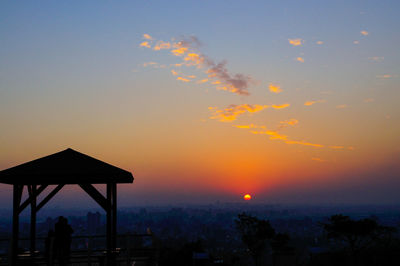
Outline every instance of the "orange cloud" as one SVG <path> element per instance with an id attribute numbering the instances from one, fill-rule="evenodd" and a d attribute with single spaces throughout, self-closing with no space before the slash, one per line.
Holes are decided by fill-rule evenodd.
<path id="1" fill-rule="evenodd" d="M 321 144 L 311 143 L 310 142 L 293 140 L 289 139 L 288 136 L 279 133 L 279 129 L 281 129 L 287 126 L 288 125 L 296 125 L 299 121 L 295 119 L 288 119 L 290 120 L 281 121 L 280 123 L 281 125 L 278 130 L 252 130 L 249 132 L 253 134 L 268 135 L 270 140 L 279 140 L 287 144 L 294 144 L 306 146 L 309 146 L 317 148 L 324 148 L 325 146 Z M 235 125 L 234 127 L 242 129 L 266 129 L 266 127 L 264 126 L 260 126 L 252 124 L 248 124 L 250 125 Z M 330 146 L 333 147 L 340 147 L 338 146 Z M 215 109 L 211 107 L 213 111 Z"/>
<path id="2" fill-rule="evenodd" d="M 179 80 L 183 82 L 190 82 L 190 80 L 183 77 L 177 77 L 176 81 L 177 80 Z"/>
<path id="3" fill-rule="evenodd" d="M 282 109 L 286 108 L 290 106 L 290 104 L 286 103 L 287 104 L 275 105 L 269 106 L 275 109 Z"/>
<path id="4" fill-rule="evenodd" d="M 318 148 L 323 148 L 324 146 L 324 145 L 307 142 L 303 141 L 290 140 L 289 141 L 288 136 L 280 134 L 278 131 L 266 130 L 268 131 L 251 131 L 251 133 L 256 134 L 265 134 L 270 136 L 269 140 L 278 140 L 282 141 L 287 144 L 295 144 L 299 145 L 310 146 Z"/>
<path id="5" fill-rule="evenodd" d="M 140 48 L 141 47 L 151 48 L 150 44 L 148 43 L 150 42 L 144 41 L 140 44 Z"/>
<path id="6" fill-rule="evenodd" d="M 248 90 L 249 86 L 254 83 L 253 79 L 250 76 L 242 74 L 236 74 L 232 75 L 226 68 L 226 60 L 216 64 L 214 61 L 203 54 L 198 52 L 198 48 L 200 47 L 200 42 L 196 37 L 192 36 L 188 37 L 184 37 L 180 42 L 172 43 L 159 41 L 154 48 L 154 50 L 171 49 L 170 51 L 174 56 L 183 57 L 183 63 L 173 65 L 176 66 L 195 66 L 198 68 L 205 68 L 209 79 L 218 79 L 214 85 L 221 85 L 216 87 L 219 90 L 223 90 L 246 96 L 250 94 Z M 146 47 L 149 47 L 150 43 L 146 43 Z"/>
<path id="7" fill-rule="evenodd" d="M 322 41 L 317 41 L 316 44 L 321 45 L 325 42 Z"/>
<path id="8" fill-rule="evenodd" d="M 296 119 L 292 118 L 292 119 L 281 121 L 280 124 L 293 126 L 299 123 L 300 122 Z"/>
<path id="9" fill-rule="evenodd" d="M 316 103 L 323 103 L 327 101 L 323 100 L 314 100 L 312 101 L 307 101 L 303 104 L 306 106 L 310 106 Z"/>
<path id="10" fill-rule="evenodd" d="M 174 71 L 176 70 L 171 70 L 172 75 L 176 76 L 177 74 L 178 76 L 178 72 Z"/>
<path id="11" fill-rule="evenodd" d="M 275 85 L 271 83 L 269 85 L 269 90 L 270 92 L 277 93 L 277 94 L 283 91 L 280 87 L 279 85 Z"/>
<path id="12" fill-rule="evenodd" d="M 347 108 L 347 105 L 345 104 L 341 104 L 343 105 L 337 105 L 336 108 L 338 109 L 342 109 Z"/>
<path id="13" fill-rule="evenodd" d="M 360 32 L 361 34 L 361 35 L 365 36 L 369 35 L 369 32 L 364 30 Z"/>
<path id="14" fill-rule="evenodd" d="M 143 34 L 143 38 L 149 40 L 153 40 L 153 38 L 148 34 Z"/>
<path id="15" fill-rule="evenodd" d="M 329 148 L 336 150 L 340 150 L 346 148 L 343 146 L 329 146 Z"/>
<path id="16" fill-rule="evenodd" d="M 301 38 L 297 38 L 295 39 L 288 39 L 289 43 L 294 46 L 301 46 L 304 42 Z"/>
<path id="17" fill-rule="evenodd" d="M 150 66 L 156 66 L 159 64 L 156 62 L 147 62 L 143 63 L 144 68 L 145 67 Z"/>
<path id="18" fill-rule="evenodd" d="M 172 53 L 176 56 L 183 56 L 187 50 L 188 49 L 184 47 L 180 47 L 182 48 L 175 49 L 170 52 Z"/>
<path id="19" fill-rule="evenodd" d="M 300 145 L 309 146 L 320 148 L 323 148 L 324 146 L 325 145 L 311 143 L 303 141 L 298 141 L 289 140 L 285 141 L 285 143 L 290 144 L 296 144 Z"/>
<path id="20" fill-rule="evenodd" d="M 201 84 L 206 82 L 209 80 L 207 78 L 197 81 L 198 84 Z"/>
<path id="21" fill-rule="evenodd" d="M 234 127 L 244 129 L 251 129 L 255 128 L 266 129 L 266 127 L 264 126 L 260 126 L 252 124 L 248 124 L 250 125 L 234 125 Z"/>
<path id="22" fill-rule="evenodd" d="M 352 44 L 359 44 L 359 41 L 357 40 L 352 42 L 354 43 Z"/>
<path id="23" fill-rule="evenodd" d="M 188 53 L 184 59 L 184 61 L 187 61 L 187 65 L 194 65 L 200 68 L 202 65 L 205 59 L 204 57 L 196 53 L 191 52 L 193 53 Z"/>
<path id="24" fill-rule="evenodd" d="M 154 46 L 153 50 L 157 51 L 167 49 L 171 49 L 171 43 L 162 41 L 158 41 L 156 45 Z"/>
<path id="25" fill-rule="evenodd" d="M 380 79 L 387 79 L 392 78 L 392 75 L 388 74 L 383 74 L 385 75 L 377 75 L 376 77 Z"/>
<path id="26" fill-rule="evenodd" d="M 296 60 L 302 63 L 304 63 L 304 58 L 300 57 L 297 57 Z"/>
<path id="27" fill-rule="evenodd" d="M 222 122 L 230 122 L 236 120 L 238 116 L 239 116 L 247 112 L 251 113 L 255 113 L 269 107 L 266 105 L 259 105 L 255 104 L 253 105 L 249 104 L 235 105 L 233 104 L 224 109 L 220 110 L 213 108 L 212 109 L 209 107 L 210 110 L 214 110 L 214 114 L 209 118 L 212 119 L 217 119 Z"/>

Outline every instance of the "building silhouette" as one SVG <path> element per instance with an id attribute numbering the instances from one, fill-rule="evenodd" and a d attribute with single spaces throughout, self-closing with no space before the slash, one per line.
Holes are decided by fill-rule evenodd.
<path id="1" fill-rule="evenodd" d="M 87 233 L 90 235 L 94 235 L 98 233 L 99 229 L 101 226 L 101 214 L 98 212 L 94 213 L 90 212 L 88 212 L 87 217 Z"/>

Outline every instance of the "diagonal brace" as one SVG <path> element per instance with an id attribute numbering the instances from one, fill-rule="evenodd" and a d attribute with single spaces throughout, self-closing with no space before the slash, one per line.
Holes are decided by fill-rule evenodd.
<path id="1" fill-rule="evenodd" d="M 36 208 L 36 212 L 38 212 L 49 200 L 55 196 L 57 192 L 61 190 L 63 188 L 64 184 L 60 184 L 49 193 L 37 206 Z"/>
<path id="2" fill-rule="evenodd" d="M 36 191 L 35 195 L 32 195 L 32 193 L 29 193 L 29 198 L 24 201 L 20 206 L 18 212 L 20 213 L 32 202 L 34 198 L 39 196 L 46 188 L 49 185 L 41 185 Z M 28 187 L 29 189 L 29 186 Z"/>
<path id="3" fill-rule="evenodd" d="M 89 184 L 79 184 L 80 187 L 96 201 L 107 213 L 108 209 L 109 211 L 110 205 L 107 200 L 93 185 Z"/>

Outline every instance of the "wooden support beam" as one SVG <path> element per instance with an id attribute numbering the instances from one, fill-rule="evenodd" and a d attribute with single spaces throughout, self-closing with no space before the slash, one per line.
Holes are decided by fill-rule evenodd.
<path id="1" fill-rule="evenodd" d="M 36 249 L 36 211 L 37 193 L 37 189 L 36 185 L 28 185 L 28 189 L 30 196 L 31 198 L 32 196 L 31 205 L 31 210 L 30 233 L 30 251 L 33 255 Z"/>
<path id="2" fill-rule="evenodd" d="M 106 242 L 107 254 L 107 266 L 111 266 L 112 264 L 112 252 L 114 251 L 112 245 L 112 196 L 112 184 L 109 183 L 105 186 L 107 186 L 107 194 L 107 203 L 109 204 L 110 208 L 107 209 L 107 215 L 106 234 L 106 238 L 107 244 Z"/>
<path id="3" fill-rule="evenodd" d="M 92 185 L 90 184 L 79 184 L 80 187 L 96 201 L 107 213 L 109 211 L 106 211 L 110 208 L 110 204 L 109 204 L 107 199 Z"/>
<path id="4" fill-rule="evenodd" d="M 38 212 L 49 200 L 57 194 L 57 192 L 61 190 L 65 184 L 60 184 L 50 192 L 37 206 L 36 208 L 36 212 Z"/>
<path id="5" fill-rule="evenodd" d="M 112 204 L 111 208 L 112 216 L 112 248 L 115 250 L 117 246 L 117 185 L 118 184 L 114 183 L 112 185 Z"/>
<path id="6" fill-rule="evenodd" d="M 10 265 L 15 266 L 17 265 L 18 245 L 19 231 L 19 209 L 22 196 L 23 189 L 24 185 L 20 185 L 14 184 L 13 187 L 13 218 L 12 237 L 11 258 Z"/>
<path id="7" fill-rule="evenodd" d="M 30 204 L 34 197 L 29 196 L 28 199 L 27 199 L 23 202 L 19 208 L 19 213 L 20 213 Z M 36 191 L 36 198 L 35 196 L 36 200 L 38 196 L 46 189 L 48 185 L 41 185 Z M 28 187 L 29 189 L 29 186 Z"/>

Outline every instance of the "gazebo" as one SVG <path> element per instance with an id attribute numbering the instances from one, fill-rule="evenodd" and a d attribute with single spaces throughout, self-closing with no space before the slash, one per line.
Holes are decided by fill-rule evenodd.
<path id="1" fill-rule="evenodd" d="M 31 214 L 30 217 L 30 250 L 32 254 L 36 249 L 35 245 L 36 233 L 36 216 L 38 211 L 48 202 L 66 185 L 78 185 L 105 210 L 107 216 L 106 237 L 106 245 L 109 265 L 111 254 L 115 251 L 117 236 L 117 183 L 133 183 L 133 177 L 131 173 L 84 154 L 71 149 L 66 150 L 38 159 L 4 170 L 0 171 L 0 183 L 9 184 L 13 186 L 13 220 L 11 258 L 10 265 L 17 265 L 19 229 L 19 215 L 26 207 L 30 205 Z M 50 185 L 57 185 L 52 191 L 39 202 L 37 197 Z M 92 184 L 106 184 L 106 196 L 99 192 Z M 26 185 L 29 197 L 25 201 L 21 203 L 23 191 Z"/>

